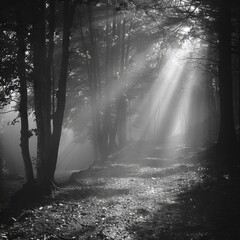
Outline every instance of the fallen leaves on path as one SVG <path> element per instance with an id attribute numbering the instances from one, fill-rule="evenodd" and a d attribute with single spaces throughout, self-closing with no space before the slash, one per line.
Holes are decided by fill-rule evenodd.
<path id="1" fill-rule="evenodd" d="M 146 156 L 138 161 L 127 162 L 125 157 L 123 161 L 109 162 L 103 166 L 92 169 L 90 173 L 76 178 L 76 184 L 63 188 L 56 193 L 54 197 L 47 199 L 40 206 L 24 211 L 11 227 L 2 226 L 0 236 L 3 239 L 113 239 L 150 239 L 210 239 L 214 239 L 214 231 L 203 206 L 201 197 L 196 197 L 196 193 L 201 193 L 206 175 L 205 168 L 202 159 L 194 158 L 192 152 L 189 156 L 185 153 L 182 158 L 168 159 L 152 159 L 151 156 Z M 191 194 L 193 188 L 195 192 Z"/>

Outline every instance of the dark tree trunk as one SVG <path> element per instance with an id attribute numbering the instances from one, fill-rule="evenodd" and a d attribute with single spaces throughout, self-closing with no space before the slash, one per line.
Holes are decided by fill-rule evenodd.
<path id="1" fill-rule="evenodd" d="M 55 0 L 51 0 L 48 7 L 50 15 L 46 16 L 46 1 L 38 0 L 33 2 L 33 43 L 32 41 L 33 49 L 34 77 L 34 91 L 35 111 L 38 137 L 37 150 L 38 158 L 37 175 L 38 183 L 48 192 L 52 184 L 56 167 L 64 113 L 66 98 L 66 89 L 68 69 L 68 65 L 70 41 L 70 29 L 72 25 L 76 1 L 64 1 L 63 8 L 63 30 L 62 51 L 62 55 L 60 71 L 60 75 L 58 83 L 57 104 L 53 104 L 53 108 L 51 110 L 51 100 L 54 101 L 54 97 L 52 96 L 54 85 L 52 85 L 52 74 L 54 43 L 55 19 Z M 46 34 L 46 20 L 48 20 L 48 34 Z M 51 123 L 51 115 L 53 115 L 52 125 Z"/>
<path id="2" fill-rule="evenodd" d="M 46 155 L 46 136 L 45 138 L 46 125 L 44 103 L 46 104 L 44 99 L 46 92 L 45 90 L 46 86 L 46 69 L 45 65 L 46 55 L 46 40 L 45 17 L 45 1 L 35 1 L 33 4 L 33 15 L 34 19 L 33 26 L 33 54 L 34 76 L 34 99 L 36 120 L 37 130 L 37 138 L 38 136 L 37 143 L 37 177 L 40 182 L 43 182 L 45 179 L 45 173 L 47 168 Z"/>
<path id="3" fill-rule="evenodd" d="M 55 22 L 55 0 L 50 0 L 49 5 L 49 12 L 48 21 L 49 25 L 48 40 L 48 49 L 46 57 L 46 80 L 44 88 L 44 106 L 45 134 L 45 149 L 47 149 L 50 143 L 49 143 L 51 135 L 51 117 L 54 113 L 54 109 L 53 108 L 51 112 L 51 106 L 52 106 L 51 102 L 52 94 L 51 87 L 52 89 L 52 64 L 53 60 L 54 42 Z"/>
<path id="4" fill-rule="evenodd" d="M 2 151 L 2 144 L 1 131 L 0 134 L 0 189 L 1 187 L 2 180 L 3 174 L 3 166 Z"/>
<path id="5" fill-rule="evenodd" d="M 219 44 L 219 86 L 220 108 L 220 126 L 219 139 L 218 139 L 220 146 L 230 152 L 234 150 L 236 146 L 236 135 L 233 116 L 233 106 L 232 83 L 232 66 L 231 61 L 232 63 L 231 46 L 231 2 L 222 0 L 219 3 L 219 20 L 218 24 Z"/>
<path id="6" fill-rule="evenodd" d="M 26 49 L 25 42 L 25 28 L 24 26 L 22 13 L 20 9 L 18 9 L 16 13 L 17 23 L 17 43 L 18 51 L 17 49 L 18 70 L 18 74 L 20 81 L 20 95 L 21 97 L 19 110 L 20 114 L 21 121 L 20 144 L 23 159 L 25 168 L 26 179 L 28 183 L 33 182 L 34 180 L 33 168 L 29 151 L 29 136 L 28 113 L 28 103 L 27 98 L 28 100 L 27 91 L 26 69 L 25 58 L 25 47 Z"/>
<path id="7" fill-rule="evenodd" d="M 61 66 L 60 73 L 60 78 L 58 84 L 58 92 L 56 112 L 55 111 L 53 122 L 53 131 L 47 153 L 48 166 L 47 171 L 47 177 L 45 180 L 47 184 L 54 180 L 54 175 L 56 167 L 59 147 L 60 140 L 61 136 L 62 126 L 64 114 L 66 99 L 66 89 L 68 73 L 69 50 L 70 44 L 70 30 L 72 25 L 75 7 L 75 2 L 71 3 L 65 0 L 63 8 L 63 19 L 64 23 L 63 28 L 62 56 Z"/>

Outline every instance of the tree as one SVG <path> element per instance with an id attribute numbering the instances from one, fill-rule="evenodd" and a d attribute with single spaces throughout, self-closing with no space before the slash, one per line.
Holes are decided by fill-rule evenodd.
<path id="1" fill-rule="evenodd" d="M 95 35 L 94 17 L 92 11 L 93 6 L 89 3 L 88 4 L 88 13 L 89 37 L 89 42 L 91 46 L 89 50 L 90 56 L 91 56 L 90 65 L 89 80 L 91 95 L 91 101 L 92 123 L 92 136 L 94 144 L 96 159 L 100 156 L 101 160 L 104 158 L 104 152 L 103 148 L 104 143 L 104 139 L 102 139 L 101 129 L 100 116 L 99 112 L 100 110 L 100 103 L 98 103 L 99 98 L 100 100 L 101 85 L 101 81 L 100 74 L 98 71 L 99 64 L 98 59 L 97 40 Z"/>
<path id="2" fill-rule="evenodd" d="M 65 1 L 61 4 L 57 5 L 58 9 L 56 10 L 56 0 L 33 1 L 35 2 L 25 0 L 22 4 L 15 0 L 13 5 L 9 4 L 5 9 L 10 20 L 6 16 L 0 29 L 4 29 L 2 36 L 5 37 L 9 36 L 9 42 L 12 38 L 16 47 L 9 55 L 11 58 L 10 62 L 14 67 L 13 72 L 7 75 L 5 66 L 3 66 L 4 80 L 1 90 L 5 91 L 3 97 L 11 99 L 11 94 L 13 93 L 20 96 L 19 110 L 21 122 L 21 142 L 20 144 L 26 172 L 26 178 L 28 183 L 32 183 L 34 180 L 32 163 L 29 152 L 29 143 L 30 131 L 28 125 L 28 104 L 29 100 L 28 91 L 31 87 L 27 80 L 33 78 L 34 111 L 35 111 L 38 142 L 37 145 L 37 157 L 38 161 L 37 170 L 37 183 L 49 193 L 51 183 L 54 179 L 54 175 L 57 159 L 66 99 L 66 88 L 68 73 L 68 65 L 70 42 L 70 31 L 73 20 L 76 1 Z M 63 24 L 61 47 L 61 52 L 62 56 L 60 65 L 59 78 L 57 82 L 57 93 L 55 96 L 55 86 L 53 86 L 53 74 L 52 72 L 53 60 L 55 24 L 56 11 L 62 8 Z M 4 49 L 5 52 L 10 51 L 10 46 L 7 45 Z M 5 63 L 8 64 L 7 57 L 1 56 Z"/>
<path id="3" fill-rule="evenodd" d="M 195 30 L 192 26 L 191 36 L 202 39 L 214 48 L 218 50 L 218 54 L 215 54 L 215 50 L 210 57 L 214 59 L 209 59 L 209 55 L 207 56 L 205 65 L 207 65 L 209 61 L 215 60 L 218 64 L 218 70 L 217 75 L 218 79 L 220 116 L 220 125 L 218 143 L 221 149 L 224 149 L 228 152 L 234 151 L 236 147 L 236 129 L 234 121 L 233 96 L 233 78 L 232 73 L 233 67 L 232 62 L 234 49 L 233 44 L 235 40 L 233 36 L 237 35 L 239 40 L 239 29 L 234 28 L 232 24 L 238 18 L 233 15 L 239 12 L 239 4 L 235 1 L 226 2 L 222 0 L 217 2 L 213 1 L 203 0 L 194 2 L 190 1 L 181 5 L 176 5 L 178 12 L 185 15 L 183 22 L 187 18 L 195 23 Z M 205 32 L 200 33 L 196 26 L 200 26 Z M 211 63 L 212 71 L 215 66 Z M 203 34 L 204 38 L 199 35 Z M 175 4 L 174 0 L 172 4 Z M 194 11 L 191 10 L 193 7 Z"/>
<path id="4" fill-rule="evenodd" d="M 2 140 L 1 131 L 0 132 L 0 180 L 2 183 L 3 169 L 3 165 L 2 150 Z M 1 127 L 0 129 L 1 130 Z"/>
<path id="5" fill-rule="evenodd" d="M 51 72 L 53 49 L 54 25 L 55 1 L 51 0 L 49 4 L 50 13 L 49 18 L 49 33 L 47 38 L 45 25 L 46 23 L 46 1 L 35 1 L 33 4 L 33 11 L 34 15 L 33 22 L 33 54 L 34 76 L 34 88 L 35 106 L 38 140 L 38 180 L 40 184 L 48 189 L 54 179 L 54 174 L 56 167 L 63 120 L 66 100 L 66 88 L 68 72 L 68 65 L 70 41 L 70 31 L 73 20 L 76 1 L 64 1 L 63 6 L 63 23 L 62 46 L 62 52 L 59 78 L 58 83 L 58 88 L 56 98 L 56 109 L 51 109 L 51 78 L 52 80 Z M 46 47 L 48 41 L 49 43 L 48 50 Z M 51 115 L 53 116 L 51 124 Z"/>
<path id="6" fill-rule="evenodd" d="M 218 140 L 218 144 L 223 151 L 228 152 L 234 152 L 236 148 L 236 127 L 238 123 L 234 121 L 234 115 L 238 115 L 237 108 L 234 113 L 233 102 L 238 100 L 233 95 L 233 85 L 234 81 L 233 74 L 233 58 L 234 54 L 239 57 L 239 52 L 235 50 L 239 48 L 239 43 L 236 43 L 236 39 L 239 39 L 239 28 L 237 28 L 232 24 L 239 25 L 239 20 L 237 12 L 239 12 L 239 5 L 235 0 L 227 2 L 222 0 L 217 2 L 205 0 L 203 0 L 198 3 L 199 10 L 194 17 L 198 23 L 199 21 L 205 29 L 205 35 L 209 36 L 205 39 L 215 50 L 216 48 L 218 54 L 214 54 L 210 57 L 218 63 L 216 75 L 217 75 L 217 90 L 219 94 L 220 122 L 220 126 Z M 212 72 L 216 70 L 213 70 L 214 64 L 211 64 L 212 68 Z M 237 74 L 239 76 L 239 70 Z"/>
<path id="7" fill-rule="evenodd" d="M 19 110 L 21 121 L 21 136 L 20 143 L 25 169 L 27 182 L 31 183 L 34 179 L 33 170 L 31 159 L 29 151 L 29 136 L 28 117 L 27 86 L 26 72 L 25 57 L 26 45 L 25 47 L 26 30 L 24 26 L 23 13 L 21 5 L 18 4 L 16 11 L 16 15 L 17 25 L 16 29 L 17 41 L 17 58 L 18 76 L 20 80 L 20 87 L 19 92 L 21 97 L 19 106 Z"/>
<path id="8" fill-rule="evenodd" d="M 157 41 L 159 51 L 155 50 L 154 54 L 151 58 L 156 68 L 161 65 L 161 59 L 165 49 L 172 47 L 177 47 L 188 38 L 198 38 L 209 33 L 209 29 L 219 34 L 219 44 L 218 46 L 216 34 L 204 39 L 212 43 L 213 47 L 219 47 L 219 88 L 220 92 L 221 124 L 219 136 L 219 143 L 230 146 L 235 144 L 235 132 L 233 118 L 232 102 L 231 69 L 231 7 L 226 8 L 227 4 L 222 2 L 214 6 L 208 0 L 183 2 L 175 1 L 150 1 L 146 4 L 138 1 L 125 2 L 111 1 L 103 2 L 88 1 L 87 4 L 81 5 L 80 16 L 85 11 L 85 15 L 80 17 L 80 26 L 70 35 L 70 30 L 73 23 L 74 11 L 77 1 L 36 0 L 38 1 L 25 1 L 25 9 L 16 1 L 16 17 L 12 25 L 17 24 L 17 29 L 1 33 L 1 37 L 7 37 L 7 33 L 14 32 L 13 42 L 18 48 L 12 51 L 17 57 L 12 58 L 13 71 L 18 80 L 14 85 L 12 81 L 5 81 L 0 90 L 9 89 L 8 97 L 13 89 L 19 91 L 21 96 L 20 107 L 20 114 L 22 127 L 21 134 L 21 144 L 23 157 L 27 171 L 28 181 L 32 181 L 31 171 L 31 162 L 28 147 L 29 130 L 28 126 L 27 105 L 29 84 L 28 79 L 32 76 L 38 142 L 37 147 L 38 156 L 37 177 L 39 184 L 47 188 L 53 180 L 57 161 L 58 151 L 65 111 L 68 69 L 74 72 L 76 67 L 83 81 L 74 83 L 87 97 L 88 103 L 91 107 L 91 134 L 96 157 L 105 160 L 114 150 L 124 147 L 127 143 L 127 131 L 128 99 L 131 86 L 127 75 L 130 68 L 130 64 L 136 51 L 141 51 Z M 71 35 L 74 48 L 77 42 L 80 51 L 80 58 L 69 66 L 70 44 Z M 180 30 L 187 24 L 191 29 L 189 34 L 182 34 Z M 149 76 L 155 69 L 151 69 L 143 81 L 150 85 Z M 6 74 L 6 69 L 1 66 L 0 70 L 5 72 L 7 79 L 13 79 L 13 74 Z M 63 23 L 56 17 L 62 9 Z M 59 59 L 54 58 L 54 50 L 57 46 L 57 52 Z M 215 28 L 216 21 L 222 27 Z M 11 50 L 9 45 L 2 50 Z M 69 113 L 76 105 L 68 108 Z M 7 65 L 6 58 L 3 65 Z M 139 79 L 138 86 L 142 84 Z M 138 27 L 145 25 L 145 28 Z M 116 87 L 119 91 L 115 92 Z M 200 30 L 204 26 L 204 30 Z"/>
<path id="9" fill-rule="evenodd" d="M 126 104 L 124 105 L 122 100 L 125 96 L 124 92 L 125 90 L 126 80 L 124 80 L 124 72 L 127 71 L 127 67 L 129 55 L 130 37 L 126 38 L 127 33 L 129 36 L 131 27 L 127 28 L 126 18 L 124 13 L 116 11 L 115 7 L 115 3 L 110 4 L 108 1 L 103 8 L 105 17 L 104 24 L 99 24 L 101 17 L 101 12 L 98 6 L 93 3 L 88 3 L 87 7 L 88 13 L 86 26 L 81 23 L 81 28 L 88 26 L 88 34 L 84 35 L 82 29 L 81 31 L 81 39 L 84 50 L 85 60 L 88 71 L 88 78 L 89 84 L 92 114 L 92 137 L 96 152 L 96 157 L 98 157 L 104 161 L 117 147 L 117 142 L 119 143 L 119 147 L 125 145 L 122 143 L 127 141 L 121 136 L 126 136 L 126 124 L 121 124 L 126 122 L 126 108 Z M 119 87 L 120 93 L 114 93 L 114 87 Z M 122 91 L 124 96 L 120 97 L 120 96 Z"/>
<path id="10" fill-rule="evenodd" d="M 220 0 L 219 3 L 218 26 L 217 30 L 219 38 L 219 91 L 220 101 L 220 121 L 219 144 L 223 147 L 228 151 L 233 151 L 236 147 L 236 134 L 234 121 L 233 114 L 233 100 L 232 67 L 232 25 L 231 21 L 232 19 L 231 15 L 232 7 L 232 1 L 227 2 Z"/>
<path id="11" fill-rule="evenodd" d="M 14 14 L 15 16 L 14 10 L 14 6 L 12 6 L 10 2 L 4 3 L 0 11 L 0 56 L 1 61 L 0 68 L 0 109 L 2 109 L 6 106 L 12 101 L 13 97 L 12 93 L 17 92 L 19 88 L 19 84 L 17 76 L 17 61 L 16 46 L 15 21 Z"/>

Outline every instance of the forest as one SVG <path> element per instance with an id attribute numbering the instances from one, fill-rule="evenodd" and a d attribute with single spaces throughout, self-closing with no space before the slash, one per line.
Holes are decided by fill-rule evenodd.
<path id="1" fill-rule="evenodd" d="M 3 0 L 0 9 L 0 223 L 0 239 L 164 239 L 182 239 L 233 240 L 240 238 L 240 207 L 239 116 L 239 35 L 240 16 L 238 0 L 78 0 Z"/>

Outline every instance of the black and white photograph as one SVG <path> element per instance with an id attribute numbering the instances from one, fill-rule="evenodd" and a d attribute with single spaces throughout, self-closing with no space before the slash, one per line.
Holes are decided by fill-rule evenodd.
<path id="1" fill-rule="evenodd" d="M 239 95 L 240 69 L 239 60 L 240 0 L 1 0 L 0 5 L 0 240 L 236 240 L 240 239 L 240 194 Z"/>

